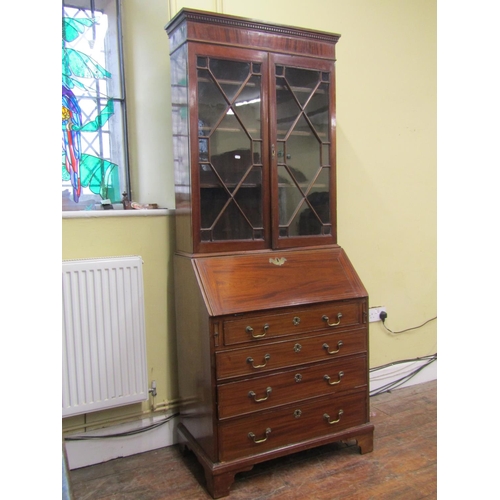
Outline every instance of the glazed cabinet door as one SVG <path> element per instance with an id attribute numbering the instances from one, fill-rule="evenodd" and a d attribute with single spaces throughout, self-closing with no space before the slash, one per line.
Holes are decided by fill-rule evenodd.
<path id="1" fill-rule="evenodd" d="M 333 61 L 275 54 L 270 56 L 271 107 L 270 116 L 273 217 L 273 248 L 283 248 L 336 243 L 335 150 L 335 77 Z"/>
<path id="2" fill-rule="evenodd" d="M 191 110 L 191 138 L 198 138 L 191 143 L 193 198 L 193 216 L 195 251 L 228 251 L 262 249 L 270 247 L 269 192 L 267 100 L 267 53 L 243 49 L 211 47 L 194 44 L 190 50 L 190 83 L 191 94 L 194 98 Z"/>

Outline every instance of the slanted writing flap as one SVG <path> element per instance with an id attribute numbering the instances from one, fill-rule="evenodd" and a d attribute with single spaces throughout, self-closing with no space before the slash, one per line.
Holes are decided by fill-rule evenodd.
<path id="1" fill-rule="evenodd" d="M 333 248 L 295 251 L 256 252 L 251 254 L 194 258 L 194 262 L 210 313 L 213 316 L 263 310 L 296 305 L 354 298 L 368 296 L 366 291 L 343 249 L 337 247 Z"/>

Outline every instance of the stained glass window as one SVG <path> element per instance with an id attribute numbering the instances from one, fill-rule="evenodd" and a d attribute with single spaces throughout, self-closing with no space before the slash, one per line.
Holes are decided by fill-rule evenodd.
<path id="1" fill-rule="evenodd" d="M 119 204 L 123 192 L 128 192 L 128 178 L 125 100 L 121 43 L 119 0 L 64 0 L 62 7 L 62 210 L 92 210 L 100 207 L 104 200 Z"/>

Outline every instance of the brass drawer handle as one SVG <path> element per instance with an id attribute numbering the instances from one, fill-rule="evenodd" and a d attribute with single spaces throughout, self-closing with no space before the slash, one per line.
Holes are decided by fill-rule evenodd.
<path id="1" fill-rule="evenodd" d="M 252 364 L 252 367 L 256 369 L 265 367 L 267 363 L 267 362 L 270 358 L 270 354 L 265 354 L 264 358 L 265 362 L 264 364 L 258 365 L 253 365 L 254 361 L 252 357 L 248 357 L 246 361 Z"/>
<path id="2" fill-rule="evenodd" d="M 341 341 L 340 340 L 337 344 L 337 350 L 333 351 L 329 351 L 329 347 L 327 343 L 324 343 L 322 347 L 326 350 L 328 354 L 332 355 L 338 353 L 343 345 L 343 342 Z"/>
<path id="3" fill-rule="evenodd" d="M 253 338 L 261 338 L 265 336 L 269 328 L 269 324 L 266 323 L 263 328 L 263 333 L 261 334 L 253 334 L 254 330 L 251 326 L 247 326 L 246 328 L 246 332 L 251 334 Z"/>
<path id="4" fill-rule="evenodd" d="M 249 432 L 248 435 L 249 438 L 252 439 L 255 444 L 259 444 L 264 442 L 267 441 L 268 437 L 271 432 L 271 428 L 267 428 L 265 432 L 265 438 L 259 439 L 257 440 L 255 435 L 253 432 Z"/>
<path id="5" fill-rule="evenodd" d="M 325 315 L 322 318 L 322 320 L 326 322 L 330 327 L 338 326 L 342 317 L 342 313 L 338 313 L 337 316 L 337 320 L 339 320 L 335 323 L 330 323 L 329 321 L 329 317 Z"/>
<path id="6" fill-rule="evenodd" d="M 256 395 L 254 391 L 250 391 L 248 394 L 249 397 L 254 399 L 254 401 L 258 403 L 261 402 L 266 401 L 269 397 L 270 393 L 272 392 L 272 388 L 271 387 L 267 387 L 266 392 L 266 397 L 265 397 L 258 399 L 255 398 Z"/>
<path id="7" fill-rule="evenodd" d="M 324 419 L 331 425 L 335 424 L 339 422 L 343 414 L 344 413 L 342 409 L 338 411 L 338 419 L 333 421 L 330 421 L 330 417 L 326 412 L 323 416 Z"/>
<path id="8" fill-rule="evenodd" d="M 341 382 L 342 377 L 344 376 L 344 372 L 342 371 L 341 370 L 338 374 L 338 380 L 336 381 L 331 382 L 330 380 L 331 380 L 330 376 L 326 375 L 324 375 L 324 380 L 326 380 L 330 386 L 337 385 Z"/>

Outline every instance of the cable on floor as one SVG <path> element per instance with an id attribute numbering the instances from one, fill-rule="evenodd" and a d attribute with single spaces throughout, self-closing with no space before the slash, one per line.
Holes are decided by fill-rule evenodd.
<path id="1" fill-rule="evenodd" d="M 75 441 L 97 439 L 103 439 L 125 437 L 134 435 L 149 431 L 159 427 L 163 425 L 179 415 L 179 413 L 174 413 L 161 421 L 139 429 L 124 432 L 105 435 L 97 435 L 89 436 L 91 435 L 77 436 L 69 436 L 64 438 L 65 441 Z"/>
<path id="2" fill-rule="evenodd" d="M 437 353 L 427 356 L 415 358 L 407 360 L 402 360 L 386 364 L 369 370 L 371 374 L 372 373 L 378 370 L 388 367 L 403 363 L 412 362 L 416 362 L 424 360 L 426 361 L 424 364 L 416 368 L 410 373 L 375 390 L 370 392 L 370 397 L 378 395 L 396 388 L 408 381 L 416 375 L 425 368 L 437 360 Z"/>

